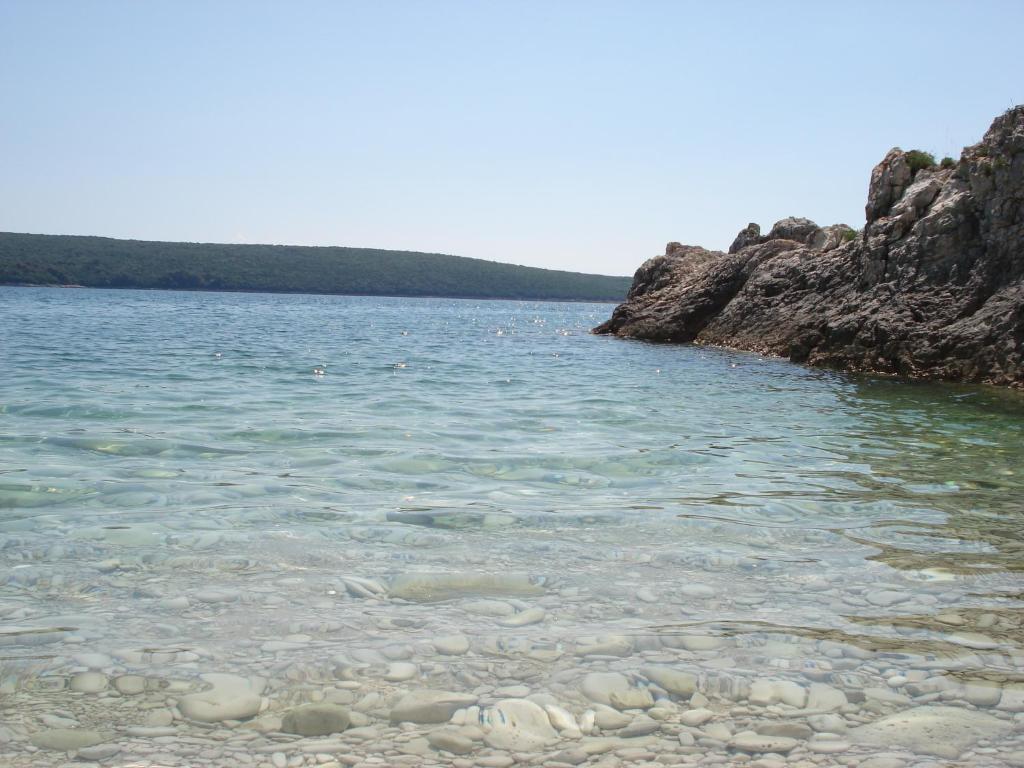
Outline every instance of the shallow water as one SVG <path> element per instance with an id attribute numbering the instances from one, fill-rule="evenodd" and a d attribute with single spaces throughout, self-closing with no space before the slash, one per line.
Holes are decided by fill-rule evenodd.
<path id="1" fill-rule="evenodd" d="M 499 763 L 511 751 L 541 763 L 553 753 L 623 735 L 609 712 L 588 734 L 587 711 L 603 712 L 593 673 L 621 672 L 641 706 L 619 706 L 642 732 L 589 759 L 702 764 L 779 751 L 791 762 L 855 765 L 884 749 L 909 766 L 925 760 L 920 743 L 863 744 L 859 726 L 930 705 L 976 710 L 988 717 L 962 742 L 934 756 L 974 765 L 1023 765 L 1024 655 L 1021 650 L 1024 585 L 1024 398 L 1009 392 L 843 375 L 722 350 L 626 342 L 587 333 L 611 311 L 610 305 L 0 288 L 0 737 L 0 763 L 59 766 L 67 754 L 31 743 L 50 728 L 74 727 L 103 737 L 79 754 L 112 765 L 272 765 L 277 751 L 294 765 L 368 756 L 372 764 L 450 764 L 459 757 L 421 741 L 442 725 L 392 726 L 396 702 L 410 689 L 439 689 L 465 694 L 482 708 L 508 697 L 561 706 L 584 728 L 517 750 L 471 732 L 481 720 L 467 702 L 454 719 L 474 744 L 466 759 Z M 182 712 L 181 700 L 209 688 L 210 674 L 231 674 L 253 686 L 257 711 L 202 723 Z M 352 711 L 354 731 L 319 745 L 280 732 L 280 717 L 301 702 L 333 701 Z M 770 732 L 784 722 L 798 743 L 764 750 L 743 740 L 744 731 Z M 672 690 L 651 666 L 691 673 L 698 695 Z M 846 699 L 818 710 L 805 698 L 813 683 Z M 692 727 L 683 714 L 708 708 L 713 720 Z"/>

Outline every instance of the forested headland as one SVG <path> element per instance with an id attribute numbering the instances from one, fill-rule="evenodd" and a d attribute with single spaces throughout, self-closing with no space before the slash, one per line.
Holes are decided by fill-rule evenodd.
<path id="1" fill-rule="evenodd" d="M 0 233 L 0 285 L 72 285 L 101 288 L 244 291 L 303 293 L 591 301 L 622 301 L 629 287 L 631 278 L 542 269 L 441 254 L 363 248 L 169 242 L 113 239 L 102 237 Z"/>

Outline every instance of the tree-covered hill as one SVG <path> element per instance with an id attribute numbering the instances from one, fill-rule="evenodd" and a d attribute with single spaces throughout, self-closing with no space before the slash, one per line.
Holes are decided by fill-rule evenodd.
<path id="1" fill-rule="evenodd" d="M 89 287 L 244 291 L 553 300 L 623 301 L 631 278 L 541 269 L 442 254 L 357 248 L 164 242 L 114 239 L 99 237 L 0 233 L 0 284 L 80 285 Z"/>

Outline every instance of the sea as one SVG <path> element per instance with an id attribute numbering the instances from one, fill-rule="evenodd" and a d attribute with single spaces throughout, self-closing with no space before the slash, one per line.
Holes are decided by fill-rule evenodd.
<path id="1" fill-rule="evenodd" d="M 881 766 L 1024 765 L 1024 396 L 1006 390 L 839 373 L 731 350 L 627 341 L 589 333 L 613 310 L 611 304 L 0 287 L 0 765 L 152 766 L 617 765 L 727 764 Z"/>

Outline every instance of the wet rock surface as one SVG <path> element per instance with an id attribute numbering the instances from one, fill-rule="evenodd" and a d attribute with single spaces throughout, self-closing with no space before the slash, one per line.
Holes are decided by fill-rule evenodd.
<path id="1" fill-rule="evenodd" d="M 1017 106 L 995 120 L 981 142 L 965 149 L 955 168 L 915 168 L 906 152 L 893 148 L 871 174 L 864 230 L 856 232 L 844 225 L 821 228 L 806 219 L 790 218 L 778 222 L 766 236 L 755 223 L 743 228 L 726 254 L 671 242 L 664 255 L 647 261 L 637 271 L 627 299 L 595 332 L 653 341 L 705 343 L 787 357 L 794 361 L 854 371 L 869 371 L 928 378 L 991 383 L 1024 389 L 1024 106 Z"/>

